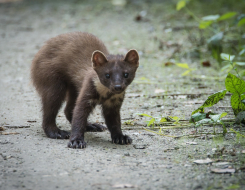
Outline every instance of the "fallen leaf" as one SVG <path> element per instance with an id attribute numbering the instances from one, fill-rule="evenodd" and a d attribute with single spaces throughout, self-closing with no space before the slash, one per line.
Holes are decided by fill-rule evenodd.
<path id="1" fill-rule="evenodd" d="M 209 61 L 203 61 L 202 64 L 203 67 L 210 67 L 211 65 Z"/>
<path id="2" fill-rule="evenodd" d="M 163 64 L 166 66 L 171 66 L 175 64 L 172 62 L 167 62 Z"/>
<path id="3" fill-rule="evenodd" d="M 11 134 L 15 135 L 13 134 L 19 134 L 21 133 L 13 132 L 1 132 L 0 134 L 3 135 L 13 135 Z"/>
<path id="4" fill-rule="evenodd" d="M 235 173 L 235 169 L 232 168 L 232 169 L 227 168 L 225 169 L 213 168 L 215 169 L 211 169 L 211 172 L 219 174 L 230 173 Z"/>
<path id="5" fill-rule="evenodd" d="M 193 161 L 194 163 L 199 164 L 209 164 L 213 162 L 211 159 L 208 158 L 204 160 L 197 160 Z"/>

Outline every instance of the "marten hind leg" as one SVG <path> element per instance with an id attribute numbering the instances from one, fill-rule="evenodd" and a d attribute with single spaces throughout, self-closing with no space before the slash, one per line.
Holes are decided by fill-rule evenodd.
<path id="1" fill-rule="evenodd" d="M 43 121 L 42 126 L 46 135 L 50 138 L 57 139 L 68 139 L 70 135 L 70 133 L 66 131 L 62 130 L 59 129 L 56 124 L 56 117 L 59 110 L 65 98 L 66 92 L 66 85 L 60 82 L 56 82 L 58 83 L 53 83 L 53 86 L 48 89 L 45 89 L 45 94 L 44 92 L 42 96 L 43 114 Z"/>

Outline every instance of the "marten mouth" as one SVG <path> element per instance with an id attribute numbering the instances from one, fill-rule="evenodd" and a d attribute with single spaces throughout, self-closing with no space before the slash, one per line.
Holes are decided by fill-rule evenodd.
<path id="1" fill-rule="evenodd" d="M 119 91 L 113 90 L 110 91 L 114 94 L 120 94 L 125 90 L 123 89 Z"/>

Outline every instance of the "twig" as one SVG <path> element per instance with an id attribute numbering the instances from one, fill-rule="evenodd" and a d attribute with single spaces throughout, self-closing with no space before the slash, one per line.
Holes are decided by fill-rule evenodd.
<path id="1" fill-rule="evenodd" d="M 12 135 L 19 134 L 21 133 L 15 132 L 1 132 L 0 134 L 3 135 Z"/>
<path id="2" fill-rule="evenodd" d="M 168 137 L 177 138 L 175 136 L 165 135 L 161 133 L 156 132 L 145 128 L 142 128 L 145 130 L 159 135 Z"/>
<path id="3" fill-rule="evenodd" d="M 5 125 L 2 127 L 11 128 L 30 128 L 30 126 L 26 126 L 22 125 L 18 126 L 10 125 Z"/>

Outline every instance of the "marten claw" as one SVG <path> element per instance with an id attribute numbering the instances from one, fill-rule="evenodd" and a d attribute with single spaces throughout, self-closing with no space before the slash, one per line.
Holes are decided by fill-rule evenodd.
<path id="1" fill-rule="evenodd" d="M 122 136 L 117 136 L 113 138 L 112 139 L 112 143 L 124 145 L 125 144 L 131 144 L 132 142 L 132 140 L 129 136 L 125 135 L 120 135 Z"/>
<path id="2" fill-rule="evenodd" d="M 58 139 L 69 139 L 70 135 L 70 133 L 66 131 L 62 130 L 58 130 L 60 129 L 56 130 L 53 131 L 51 129 L 50 131 L 46 130 L 45 132 L 46 134 L 49 138 Z"/>
<path id="3" fill-rule="evenodd" d="M 68 147 L 71 148 L 77 149 L 86 148 L 86 142 L 85 142 L 82 140 L 73 140 L 68 143 Z"/>

